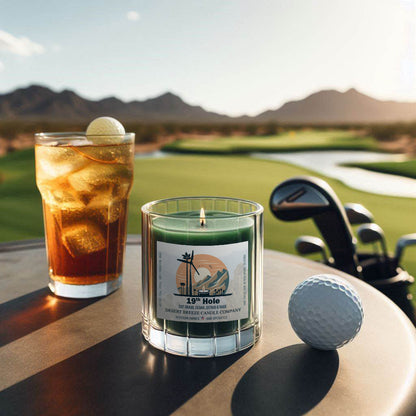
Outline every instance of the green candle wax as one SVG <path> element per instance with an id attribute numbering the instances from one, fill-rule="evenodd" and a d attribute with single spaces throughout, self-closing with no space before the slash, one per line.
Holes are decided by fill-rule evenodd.
<path id="1" fill-rule="evenodd" d="M 177 320 L 162 318 L 161 295 L 161 289 L 162 283 L 158 272 L 154 273 L 154 280 L 152 286 L 157 289 L 153 291 L 153 300 L 154 322 L 158 327 L 176 335 L 195 337 L 204 337 L 225 336 L 233 333 L 250 321 L 252 300 L 252 268 L 254 229 L 254 222 L 252 218 L 219 211 L 208 211 L 205 220 L 201 226 L 200 212 L 192 211 L 179 213 L 168 217 L 161 216 L 153 219 L 151 229 L 153 245 L 152 251 L 153 269 L 160 272 L 161 268 L 161 246 L 164 250 L 177 249 L 175 253 L 182 254 L 182 258 L 178 255 L 171 257 L 170 263 L 163 263 L 164 276 L 168 276 L 172 280 L 176 277 L 175 298 L 170 297 L 183 309 L 165 308 L 166 310 L 192 314 L 190 319 L 197 319 L 199 322 L 186 321 L 187 317 L 180 316 Z M 245 297 L 247 301 L 242 305 L 241 312 L 245 316 L 241 319 L 235 319 L 227 321 L 216 321 L 228 310 L 238 310 L 227 306 L 231 301 L 233 294 L 227 292 L 224 287 L 213 290 L 203 285 L 201 274 L 214 266 L 202 267 L 204 261 L 208 264 L 208 259 L 218 258 L 218 264 L 225 265 L 221 261 L 222 253 L 230 252 L 227 259 L 234 255 L 231 251 L 245 249 L 246 259 L 247 283 L 245 289 Z M 201 321 L 200 311 L 204 308 L 210 308 L 202 313 L 210 313 L 218 315 L 207 316 L 207 321 Z M 185 267 L 187 279 L 182 283 L 177 284 Z M 197 253 L 192 261 L 194 254 L 202 251 L 218 254 L 216 257 Z M 214 280 L 215 276 L 207 275 L 206 280 L 210 281 Z M 235 271 L 224 268 L 231 275 Z M 179 269 L 181 262 L 186 264 Z M 229 308 L 221 311 L 220 307 Z M 197 269 L 194 262 L 201 267 Z M 224 271 L 219 270 L 217 276 Z M 215 297 L 215 293 L 223 294 Z M 235 243 L 247 243 L 239 245 Z M 198 287 L 202 288 L 197 292 Z"/>

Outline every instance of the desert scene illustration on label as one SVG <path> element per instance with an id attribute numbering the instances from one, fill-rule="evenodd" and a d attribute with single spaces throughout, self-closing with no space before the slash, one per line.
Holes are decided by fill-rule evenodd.
<path id="1" fill-rule="evenodd" d="M 232 294 L 226 292 L 229 286 L 230 276 L 226 266 L 221 260 L 214 256 L 206 254 L 194 254 L 193 249 L 191 253 L 185 252 L 182 257 L 176 260 L 181 263 L 178 268 L 176 274 L 176 286 L 179 293 L 175 293 L 176 296 L 199 297 L 210 297 L 229 296 Z"/>
<path id="2" fill-rule="evenodd" d="M 157 241 L 157 317 L 164 319 L 181 322 L 198 322 L 202 323 L 230 321 L 247 318 L 249 314 L 249 297 L 248 241 L 222 245 L 200 246 L 181 245 Z"/>

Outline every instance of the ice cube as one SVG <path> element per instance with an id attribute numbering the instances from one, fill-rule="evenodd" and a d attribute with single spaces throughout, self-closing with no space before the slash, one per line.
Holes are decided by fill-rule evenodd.
<path id="1" fill-rule="evenodd" d="M 122 205 L 123 204 L 119 202 L 115 202 L 110 204 L 106 207 L 101 208 L 98 212 L 104 222 L 108 224 L 112 223 L 119 219 L 123 209 Z"/>
<path id="2" fill-rule="evenodd" d="M 72 192 L 62 189 L 58 189 L 51 192 L 52 196 L 53 196 L 54 204 L 58 206 L 61 210 L 79 210 L 85 208 L 86 202 L 81 198 L 77 198 Z"/>
<path id="3" fill-rule="evenodd" d="M 75 151 L 76 151 L 92 161 L 104 163 L 109 164 L 128 164 L 132 165 L 134 156 L 133 147 L 127 144 L 125 145 L 121 145 L 89 146 L 84 146 L 80 148 L 76 148 Z"/>
<path id="4" fill-rule="evenodd" d="M 120 216 L 126 204 L 126 199 L 119 199 L 114 195 L 114 191 L 110 188 L 104 192 L 100 192 L 92 199 L 88 205 L 88 208 L 96 212 L 100 221 L 101 221 L 107 224 L 116 221 Z"/>
<path id="5" fill-rule="evenodd" d="M 72 150 L 71 147 L 61 146 L 37 146 L 36 151 L 37 177 L 47 179 L 53 179 L 64 176 L 85 166 L 88 162 L 88 160 Z"/>
<path id="6" fill-rule="evenodd" d="M 131 189 L 132 183 L 130 180 L 126 181 L 127 180 L 122 180 L 118 183 L 114 184 L 113 190 L 112 191 L 112 195 L 115 200 L 122 200 L 127 199 Z"/>
<path id="7" fill-rule="evenodd" d="M 113 196 L 111 183 L 106 189 L 102 190 L 94 195 L 93 197 L 90 201 L 88 205 L 89 208 L 96 209 L 96 208 L 100 209 L 108 206 L 115 202 L 116 199 Z"/>
<path id="8" fill-rule="evenodd" d="M 76 257 L 96 252 L 102 250 L 106 247 L 106 241 L 99 227 L 91 221 L 87 221 L 67 227 L 62 230 L 62 236 L 63 242 L 72 257 Z"/>
<path id="9" fill-rule="evenodd" d="M 78 210 L 84 208 L 87 202 L 83 200 L 82 195 L 78 195 L 70 186 L 68 182 L 59 178 L 54 180 L 44 181 L 38 181 L 38 186 L 44 200 L 47 204 L 51 206 L 55 206 L 60 209 L 65 210 Z"/>
<path id="10" fill-rule="evenodd" d="M 132 175 L 131 171 L 126 165 L 90 163 L 89 165 L 68 176 L 68 183 L 78 192 L 99 192 L 101 190 L 113 188 L 113 185 L 123 179 L 130 179 Z"/>

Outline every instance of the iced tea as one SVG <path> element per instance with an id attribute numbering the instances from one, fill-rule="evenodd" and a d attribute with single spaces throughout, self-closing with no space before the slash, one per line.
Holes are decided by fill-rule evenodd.
<path id="1" fill-rule="evenodd" d="M 126 236 L 127 202 L 132 185 L 133 167 L 133 142 L 109 143 L 99 144 L 89 143 L 85 140 L 65 140 L 40 143 L 38 139 L 35 147 L 36 161 L 36 182 L 42 196 L 50 278 L 54 281 L 67 285 L 91 285 L 108 282 L 119 278 L 122 271 L 124 249 Z"/>

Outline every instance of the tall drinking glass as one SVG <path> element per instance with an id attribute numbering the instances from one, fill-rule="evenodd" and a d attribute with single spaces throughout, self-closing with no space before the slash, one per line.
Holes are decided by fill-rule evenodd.
<path id="1" fill-rule="evenodd" d="M 133 180 L 134 133 L 106 136 L 87 136 L 83 133 L 41 133 L 35 135 L 36 182 L 42 197 L 49 272 L 49 286 L 52 292 L 60 296 L 74 298 L 87 298 L 107 295 L 120 287 L 126 236 L 127 204 Z"/>

